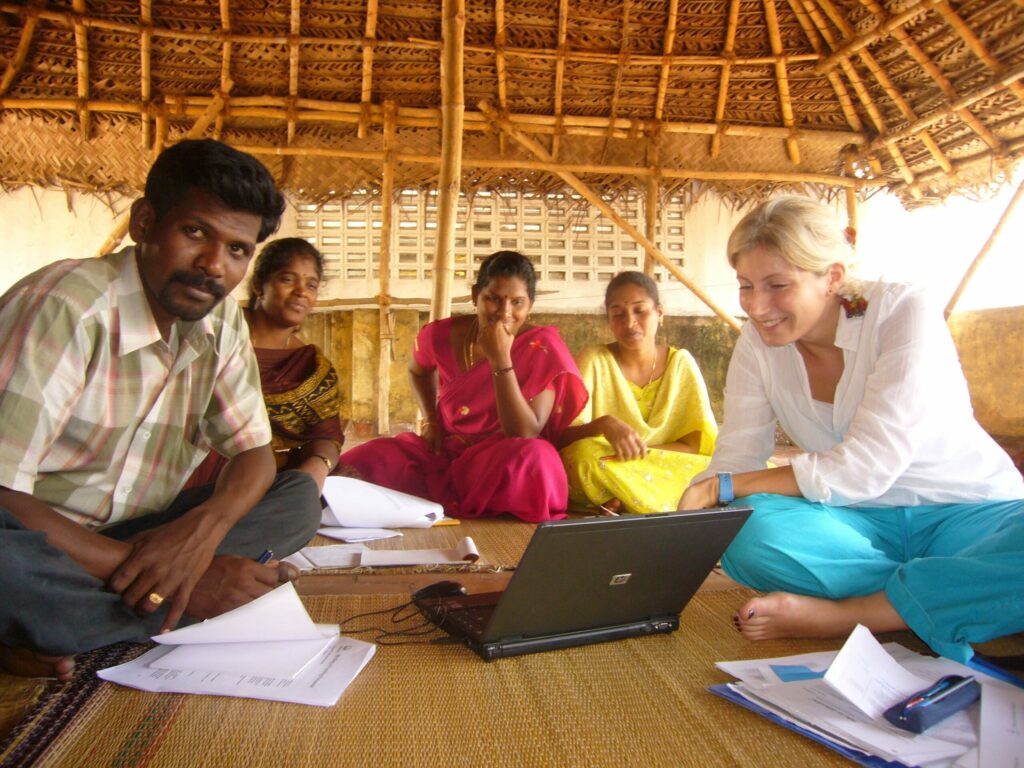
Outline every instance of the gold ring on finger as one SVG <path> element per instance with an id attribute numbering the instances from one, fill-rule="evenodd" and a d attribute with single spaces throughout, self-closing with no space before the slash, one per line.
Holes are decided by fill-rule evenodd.
<path id="1" fill-rule="evenodd" d="M 159 605 L 163 603 L 165 599 L 163 596 L 155 592 L 151 592 L 148 596 L 148 600 L 155 605 Z"/>

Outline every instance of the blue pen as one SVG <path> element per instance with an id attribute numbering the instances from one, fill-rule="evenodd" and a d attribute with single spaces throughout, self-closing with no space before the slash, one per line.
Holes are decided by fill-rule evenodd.
<path id="1" fill-rule="evenodd" d="M 272 550 L 266 549 L 260 556 L 257 561 L 260 564 L 265 564 L 269 562 L 273 558 L 273 554 Z"/>

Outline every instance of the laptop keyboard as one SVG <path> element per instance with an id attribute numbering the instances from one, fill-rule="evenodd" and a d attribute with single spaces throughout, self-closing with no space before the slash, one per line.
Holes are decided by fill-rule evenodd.
<path id="1" fill-rule="evenodd" d="M 480 637 L 486 628 L 494 611 L 494 606 L 480 606 L 451 610 L 446 614 L 444 620 L 447 626 L 461 630 L 470 637 Z"/>

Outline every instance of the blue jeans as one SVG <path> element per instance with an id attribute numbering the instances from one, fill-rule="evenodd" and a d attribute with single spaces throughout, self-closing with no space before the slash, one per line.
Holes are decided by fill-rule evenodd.
<path id="1" fill-rule="evenodd" d="M 883 592 L 908 626 L 938 654 L 966 663 L 974 653 L 970 645 L 1024 630 L 1024 500 L 879 508 L 833 507 L 804 499 L 770 494 L 756 494 L 734 502 L 754 507 L 754 512 L 722 558 L 723 570 L 736 580 L 760 591 L 779 591 L 835 599 Z"/>

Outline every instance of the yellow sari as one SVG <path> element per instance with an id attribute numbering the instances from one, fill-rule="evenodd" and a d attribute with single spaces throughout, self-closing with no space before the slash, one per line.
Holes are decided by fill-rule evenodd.
<path id="1" fill-rule="evenodd" d="M 621 501 L 625 512 L 648 513 L 674 510 L 683 491 L 694 476 L 708 467 L 718 430 L 705 384 L 694 358 L 685 350 L 669 348 L 665 374 L 641 388 L 626 379 L 608 347 L 602 345 L 584 350 L 579 361 L 580 372 L 592 397 L 573 424 L 584 424 L 606 414 L 613 414 L 635 430 L 649 447 L 672 443 L 693 432 L 701 434 L 699 454 L 654 448 L 642 459 L 623 461 L 616 459 L 610 443 L 602 436 L 581 439 L 562 449 L 561 454 L 568 478 L 570 508 L 593 508 L 615 498 Z"/>

